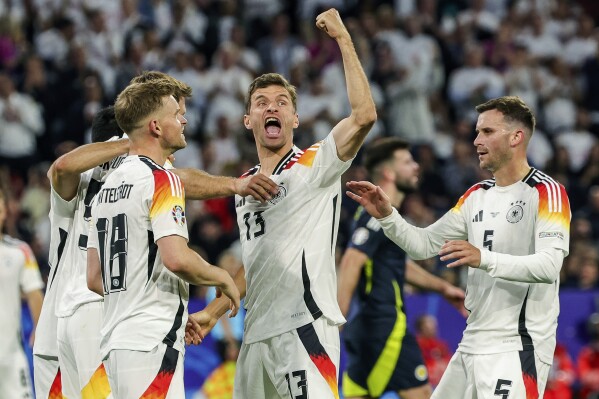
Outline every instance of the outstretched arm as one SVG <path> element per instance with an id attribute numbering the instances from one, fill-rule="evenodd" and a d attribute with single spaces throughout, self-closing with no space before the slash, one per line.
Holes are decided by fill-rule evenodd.
<path id="1" fill-rule="evenodd" d="M 446 300 L 456 308 L 464 317 L 469 316 L 464 306 L 465 292 L 461 289 L 454 286 L 447 281 L 429 272 L 409 258 L 406 263 L 406 273 L 405 277 L 407 282 L 420 288 L 438 293 L 444 296 Z"/>
<path id="2" fill-rule="evenodd" d="M 211 175 L 201 170 L 187 168 L 185 169 L 172 169 L 171 171 L 178 175 L 183 182 L 185 188 L 186 198 L 198 200 L 229 196 L 237 194 L 241 196 L 251 196 L 260 202 L 265 202 L 278 192 L 278 186 L 270 179 L 266 176 L 258 173 L 250 177 L 238 178 Z"/>
<path id="3" fill-rule="evenodd" d="M 129 150 L 129 139 L 123 139 L 114 141 L 94 143 L 81 146 L 63 155 L 53 162 L 47 174 L 51 182 L 54 189 L 64 200 L 69 201 L 75 197 L 79 185 L 81 173 L 107 162 L 119 155 L 126 154 Z"/>
<path id="4" fill-rule="evenodd" d="M 343 161 L 351 159 L 356 155 L 365 138 L 377 119 L 376 109 L 367 78 L 360 63 L 350 35 L 343 23 L 337 10 L 330 9 L 317 16 L 316 23 L 317 27 L 323 30 L 332 38 L 336 40 L 342 54 L 348 97 L 352 111 L 350 116 L 340 121 L 332 130 L 336 145 L 339 158 Z"/>
<path id="5" fill-rule="evenodd" d="M 209 333 L 220 318 L 228 311 L 227 300 L 221 296 L 214 299 L 204 309 L 195 313 L 189 315 L 188 320 L 185 339 L 187 344 L 199 344 L 204 337 Z M 241 266 L 236 273 L 234 277 L 234 282 L 240 293 L 240 297 L 244 298 L 246 294 L 245 268 Z"/>

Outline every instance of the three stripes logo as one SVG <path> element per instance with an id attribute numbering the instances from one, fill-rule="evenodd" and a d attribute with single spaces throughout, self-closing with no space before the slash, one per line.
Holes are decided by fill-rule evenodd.
<path id="1" fill-rule="evenodd" d="M 473 223 L 478 222 L 482 222 L 483 220 L 483 210 L 479 210 L 479 211 L 475 216 L 472 221 Z"/>

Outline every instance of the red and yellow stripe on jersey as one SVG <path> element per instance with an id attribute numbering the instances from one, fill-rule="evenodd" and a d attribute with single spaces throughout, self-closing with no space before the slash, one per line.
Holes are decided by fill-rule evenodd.
<path id="1" fill-rule="evenodd" d="M 62 394 L 61 373 L 59 368 L 58 370 L 50 388 L 49 391 L 48 399 L 66 399 Z"/>
<path id="2" fill-rule="evenodd" d="M 335 365 L 321 343 L 315 330 L 313 324 L 308 324 L 297 329 L 298 335 L 304 346 L 310 358 L 317 368 L 336 398 L 339 398 L 337 375 L 337 370 Z"/>
<path id="3" fill-rule="evenodd" d="M 548 179 L 534 185 L 539 195 L 538 213 L 540 218 L 550 221 L 553 223 L 557 223 L 565 229 L 569 230 L 570 221 L 571 217 L 569 200 L 565 190 L 564 186 L 556 182 L 552 179 Z"/>
<path id="4" fill-rule="evenodd" d="M 96 370 L 86 385 L 81 391 L 81 395 L 82 399 L 103 399 L 107 398 L 111 394 L 111 390 L 106 372 L 103 364 L 101 364 Z"/>
<path id="5" fill-rule="evenodd" d="M 488 189 L 494 186 L 494 180 L 493 179 L 489 180 L 485 180 L 474 185 L 467 190 L 459 199 L 455 206 L 450 210 L 454 212 L 458 212 L 468 197 L 477 190 L 482 188 L 483 189 Z"/>
<path id="6" fill-rule="evenodd" d="M 165 170 L 153 170 L 154 182 L 155 183 L 152 204 L 150 211 L 150 218 L 153 219 L 158 215 L 165 213 L 170 213 L 176 206 L 180 206 L 184 212 L 185 207 L 184 188 L 180 178 L 172 172 Z"/>
<path id="7" fill-rule="evenodd" d="M 317 152 L 323 143 L 319 142 L 314 144 L 310 147 L 306 149 L 302 156 L 297 160 L 297 163 L 310 167 L 312 166 Z"/>
<path id="8" fill-rule="evenodd" d="M 24 243 L 19 246 L 19 247 L 24 254 L 25 258 L 25 263 L 24 265 L 26 269 L 39 269 L 38 263 L 37 262 L 30 247 L 26 244 Z"/>

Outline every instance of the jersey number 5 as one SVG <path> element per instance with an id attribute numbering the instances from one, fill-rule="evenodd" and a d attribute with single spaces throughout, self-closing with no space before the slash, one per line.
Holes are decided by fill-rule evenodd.
<path id="1" fill-rule="evenodd" d="M 485 230 L 484 233 L 483 243 L 483 247 L 489 250 L 490 251 L 492 251 L 493 239 L 494 234 L 494 230 Z"/>
<path id="2" fill-rule="evenodd" d="M 101 267 L 103 284 L 105 293 L 109 293 L 126 290 L 126 268 L 128 239 L 127 218 L 126 214 L 122 213 L 112 217 L 112 221 L 106 218 L 99 218 L 96 224 L 98 232 L 98 249 Z"/>

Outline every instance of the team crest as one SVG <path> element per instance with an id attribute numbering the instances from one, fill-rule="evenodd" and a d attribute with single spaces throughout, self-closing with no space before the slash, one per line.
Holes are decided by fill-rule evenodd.
<path id="1" fill-rule="evenodd" d="M 523 217 L 524 210 L 523 208 L 524 202 L 520 200 L 509 204 L 513 206 L 508 210 L 506 217 L 507 221 L 511 223 L 516 223 L 520 221 Z"/>
<path id="2" fill-rule="evenodd" d="M 281 184 L 279 184 L 278 189 L 279 187 L 279 190 L 277 194 L 269 200 L 267 201 L 273 205 L 275 205 L 281 201 L 286 197 L 286 188 Z"/>
<path id="3" fill-rule="evenodd" d="M 424 365 L 420 365 L 416 367 L 414 373 L 416 379 L 420 381 L 425 381 L 428 377 L 428 372 L 425 366 Z"/>
<path id="4" fill-rule="evenodd" d="M 174 220 L 178 225 L 183 226 L 186 222 L 185 212 L 184 212 L 183 208 L 179 205 L 175 205 L 172 210 L 171 212 Z"/>

